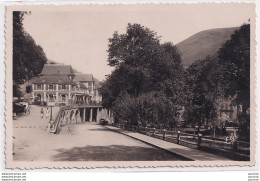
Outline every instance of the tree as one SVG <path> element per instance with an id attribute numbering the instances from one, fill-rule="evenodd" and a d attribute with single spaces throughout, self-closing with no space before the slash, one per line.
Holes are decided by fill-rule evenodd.
<path id="1" fill-rule="evenodd" d="M 108 64 L 116 69 L 111 73 L 103 83 L 100 91 L 103 98 L 103 107 L 112 108 L 117 118 L 127 120 L 132 124 L 136 124 L 139 122 L 152 122 L 157 124 L 161 123 L 164 124 L 174 117 L 175 113 L 185 100 L 184 88 L 185 84 L 183 77 L 184 73 L 184 69 L 182 68 L 180 55 L 177 48 L 169 42 L 162 44 L 160 43 L 160 39 L 155 32 L 138 24 L 128 24 L 126 34 L 118 34 L 118 32 L 114 33 L 112 38 L 109 39 L 108 58 Z"/>
<path id="2" fill-rule="evenodd" d="M 226 42 L 218 52 L 219 62 L 220 67 L 222 70 L 221 74 L 224 75 L 219 80 L 220 84 L 223 86 L 224 90 L 225 97 L 234 97 L 234 104 L 238 105 L 242 105 L 243 109 L 242 110 L 244 114 L 250 106 L 250 24 L 243 24 L 238 31 L 237 29 L 233 35 L 232 33 L 231 39 Z"/>
<path id="3" fill-rule="evenodd" d="M 237 116 L 240 123 L 240 130 L 241 136 L 248 140 L 250 139 L 250 116 L 249 112 L 250 108 L 250 24 L 243 24 L 238 31 L 237 29 L 233 35 L 232 33 L 231 39 L 226 42 L 218 52 L 219 64 L 219 69 L 222 70 L 218 72 L 219 78 L 218 82 L 223 88 L 223 93 L 225 97 L 233 97 L 233 104 L 237 106 L 242 108 L 241 113 Z"/>
<path id="4" fill-rule="evenodd" d="M 20 89 L 20 85 L 19 84 L 15 84 L 14 82 L 13 87 L 13 97 L 22 97 L 23 95 L 22 91 Z"/>
<path id="5" fill-rule="evenodd" d="M 27 12 L 15 11 L 13 13 L 13 80 L 18 84 L 22 84 L 27 81 L 36 76 L 40 73 L 44 65 L 47 61 L 46 55 L 45 54 L 43 50 L 40 46 L 36 44 L 32 37 L 24 30 L 23 25 L 23 19 L 25 14 L 29 14 Z"/>
<path id="6" fill-rule="evenodd" d="M 196 122 L 199 126 L 204 123 L 208 124 L 208 121 L 215 126 L 220 125 L 221 119 L 217 117 L 216 110 L 217 112 L 218 103 L 225 99 L 231 99 L 233 100 L 232 104 L 238 107 L 242 106 L 242 112 L 238 115 L 238 119 L 240 122 L 240 131 L 247 140 L 249 140 L 250 132 L 250 116 L 248 113 L 250 106 L 250 25 L 247 24 L 243 25 L 231 35 L 231 39 L 224 43 L 220 49 L 214 57 L 208 57 L 203 60 L 199 60 L 193 63 L 187 70 L 187 79 L 186 81 L 189 86 L 187 91 L 191 98 L 188 102 L 187 106 L 189 111 L 188 116 L 193 117 L 192 121 Z"/>
<path id="7" fill-rule="evenodd" d="M 27 85 L 26 88 L 26 93 L 31 93 L 32 91 L 32 85 Z"/>
<path id="8" fill-rule="evenodd" d="M 190 96 L 187 106 L 189 112 L 188 114 L 190 118 L 190 122 L 194 125 L 198 125 L 198 128 L 203 125 L 207 125 L 210 123 L 216 126 L 217 108 L 217 100 L 220 95 L 219 94 L 217 83 L 214 80 L 215 76 L 214 75 L 214 69 L 217 65 L 217 61 L 216 57 L 207 57 L 203 60 L 199 60 L 193 63 L 187 70 L 187 84 L 190 86 L 188 91 Z"/>

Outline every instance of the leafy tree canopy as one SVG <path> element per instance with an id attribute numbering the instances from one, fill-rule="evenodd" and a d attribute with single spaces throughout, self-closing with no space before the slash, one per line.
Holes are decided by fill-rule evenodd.
<path id="1" fill-rule="evenodd" d="M 26 81 L 27 81 L 36 76 L 40 73 L 44 65 L 47 61 L 46 55 L 45 54 L 43 50 L 40 46 L 36 44 L 32 37 L 24 30 L 23 25 L 23 21 L 24 15 L 29 13 L 25 12 L 24 12 L 17 11 L 13 12 L 13 79 L 16 83 L 21 84 L 22 84 Z"/>
<path id="2" fill-rule="evenodd" d="M 195 62 L 188 68 L 186 73 L 187 77 L 186 82 L 188 88 L 186 92 L 190 95 L 187 107 L 189 112 L 186 114 L 199 125 L 210 122 L 216 125 L 219 117 L 216 112 L 220 102 L 225 99 L 233 99 L 232 104 L 238 106 L 242 105 L 242 114 L 237 116 L 241 124 L 240 127 L 243 128 L 243 133 L 247 133 L 247 138 L 249 134 L 250 116 L 246 113 L 250 106 L 250 24 L 246 24 L 241 26 L 239 30 L 236 30 L 229 40 L 225 43 L 223 45 L 215 56 L 211 57 L 207 57 L 203 60 L 199 60 Z"/>
<path id="3" fill-rule="evenodd" d="M 250 24 L 245 24 L 240 27 L 240 29 L 235 31 L 235 32 L 231 37 L 231 39 L 226 42 L 218 52 L 219 62 L 219 69 L 220 71 L 216 74 L 219 78 L 219 83 L 223 86 L 225 97 L 234 97 L 234 103 L 237 105 L 243 105 L 243 111 L 246 111 L 250 106 Z"/>
<path id="4" fill-rule="evenodd" d="M 123 116 L 123 114 L 130 115 L 130 113 L 123 112 L 131 110 L 131 114 L 136 115 L 140 107 L 145 110 L 145 114 L 139 112 L 139 121 L 148 115 L 149 110 L 152 108 L 154 116 L 154 120 L 160 114 L 162 115 L 161 120 L 167 117 L 166 113 L 168 109 L 172 110 L 169 114 L 174 114 L 180 105 L 184 104 L 186 98 L 184 92 L 185 85 L 184 78 L 184 70 L 181 64 L 181 58 L 177 48 L 169 42 L 161 44 L 160 39 L 155 32 L 138 24 L 128 24 L 127 29 L 125 34 L 119 34 L 115 32 L 112 38 L 109 39 L 108 52 L 108 64 L 115 68 L 111 75 L 108 76 L 106 80 L 102 85 L 100 91 L 103 97 L 103 104 L 105 107 L 112 108 L 117 116 L 125 120 L 127 116 Z M 156 104 L 160 104 L 161 110 L 156 112 Z M 122 108 L 123 105 L 133 107 L 127 110 Z M 134 121 L 137 122 L 137 118 L 135 115 Z"/>

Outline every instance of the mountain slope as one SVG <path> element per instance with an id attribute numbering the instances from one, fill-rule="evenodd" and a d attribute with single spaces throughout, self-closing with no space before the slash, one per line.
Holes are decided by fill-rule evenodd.
<path id="1" fill-rule="evenodd" d="M 207 30 L 199 32 L 177 44 L 178 49 L 179 49 L 182 56 L 182 62 L 185 69 L 195 61 L 199 59 L 203 59 L 208 55 L 213 55 L 216 53 L 223 43 L 230 39 L 231 34 L 233 34 L 235 30 L 239 29 L 239 27 L 234 27 L 230 28 L 223 28 Z"/>

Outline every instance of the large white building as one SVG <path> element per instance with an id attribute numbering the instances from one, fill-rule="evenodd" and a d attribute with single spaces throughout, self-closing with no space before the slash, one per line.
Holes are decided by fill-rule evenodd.
<path id="1" fill-rule="evenodd" d="M 34 80 L 32 84 L 32 96 L 35 103 L 48 104 L 48 102 L 55 102 L 55 105 L 65 105 L 82 104 L 80 105 L 89 104 L 101 104 L 102 99 L 98 92 L 97 88 L 99 82 L 94 79 L 93 75 L 89 74 L 75 73 L 70 65 L 56 64 L 45 64 L 43 69 L 39 77 Z"/>

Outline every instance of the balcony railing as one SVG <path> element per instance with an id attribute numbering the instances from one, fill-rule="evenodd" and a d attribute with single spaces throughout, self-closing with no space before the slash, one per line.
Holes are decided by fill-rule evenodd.
<path id="1" fill-rule="evenodd" d="M 72 105 L 83 106 L 102 106 L 102 102 L 91 101 L 87 102 L 83 101 L 78 101 L 70 100 L 69 102 L 68 100 L 68 105 Z"/>

